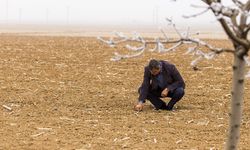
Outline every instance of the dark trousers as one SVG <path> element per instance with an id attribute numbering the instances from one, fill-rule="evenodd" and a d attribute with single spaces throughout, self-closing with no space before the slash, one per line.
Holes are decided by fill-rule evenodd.
<path id="1" fill-rule="evenodd" d="M 161 94 L 162 90 L 162 89 L 153 90 L 149 90 L 147 97 L 147 101 L 148 100 L 153 104 L 156 109 L 172 110 L 175 104 L 183 97 L 185 93 L 183 88 L 181 87 L 178 88 L 172 91 L 169 91 L 167 97 L 170 97 L 171 99 L 167 105 L 166 104 L 164 101 L 159 98 L 162 98 Z M 139 90 L 140 92 L 140 89 Z"/>

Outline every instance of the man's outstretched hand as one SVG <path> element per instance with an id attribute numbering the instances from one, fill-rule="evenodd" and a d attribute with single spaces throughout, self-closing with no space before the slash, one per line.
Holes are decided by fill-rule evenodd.
<path id="1" fill-rule="evenodd" d="M 136 110 L 134 111 L 142 111 L 143 109 L 143 103 L 139 102 L 139 103 L 135 105 L 134 109 Z"/>

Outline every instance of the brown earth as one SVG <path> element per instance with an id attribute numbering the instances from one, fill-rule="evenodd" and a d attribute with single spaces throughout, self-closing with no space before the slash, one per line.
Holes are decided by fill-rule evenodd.
<path id="1" fill-rule="evenodd" d="M 190 64 L 194 57 L 190 55 L 182 55 L 187 46 L 181 47 L 178 51 L 164 54 L 153 52 L 146 52 L 142 57 L 114 62 L 109 61 L 116 49 L 110 48 L 93 38 L 73 37 L 19 36 L 4 34 L 0 35 L 0 104 L 1 108 L 0 123 L 0 149 L 29 149 L 138 149 L 195 149 L 223 149 L 227 135 L 230 104 L 230 93 L 232 77 L 232 56 L 228 54 L 223 54 L 211 61 L 201 61 L 199 71 L 193 71 Z M 186 95 L 176 106 L 175 111 L 170 112 L 153 110 L 152 106 L 147 102 L 143 112 L 137 113 L 132 109 L 138 97 L 137 89 L 143 78 L 143 68 L 150 58 L 164 59 L 176 64 L 186 82 Z M 240 149 L 249 149 L 250 141 L 250 96 L 249 92 L 250 84 L 246 79 L 243 119 L 241 128 Z M 207 40 L 217 47 L 230 47 L 229 41 L 221 40 Z M 12 110 L 8 110 L 3 106 L 9 106 Z"/>

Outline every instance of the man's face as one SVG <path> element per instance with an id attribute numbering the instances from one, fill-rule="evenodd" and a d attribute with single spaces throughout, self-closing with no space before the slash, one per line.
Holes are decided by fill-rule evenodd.
<path id="1" fill-rule="evenodd" d="M 151 74 L 155 76 L 159 74 L 160 72 L 160 67 L 159 69 L 153 68 L 154 69 L 150 70 Z"/>

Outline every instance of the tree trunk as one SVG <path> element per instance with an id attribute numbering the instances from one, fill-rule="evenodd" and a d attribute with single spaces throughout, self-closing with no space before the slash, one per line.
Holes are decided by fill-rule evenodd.
<path id="1" fill-rule="evenodd" d="M 237 146 L 239 142 L 240 131 L 241 119 L 242 114 L 243 98 L 244 87 L 245 69 L 245 62 L 242 57 L 243 56 L 234 55 L 233 74 L 233 79 L 232 92 L 231 107 L 230 120 L 230 124 L 229 133 L 226 145 L 226 149 L 229 150 L 233 150 L 237 149 Z M 239 49 L 237 50 L 241 50 L 243 49 Z"/>

